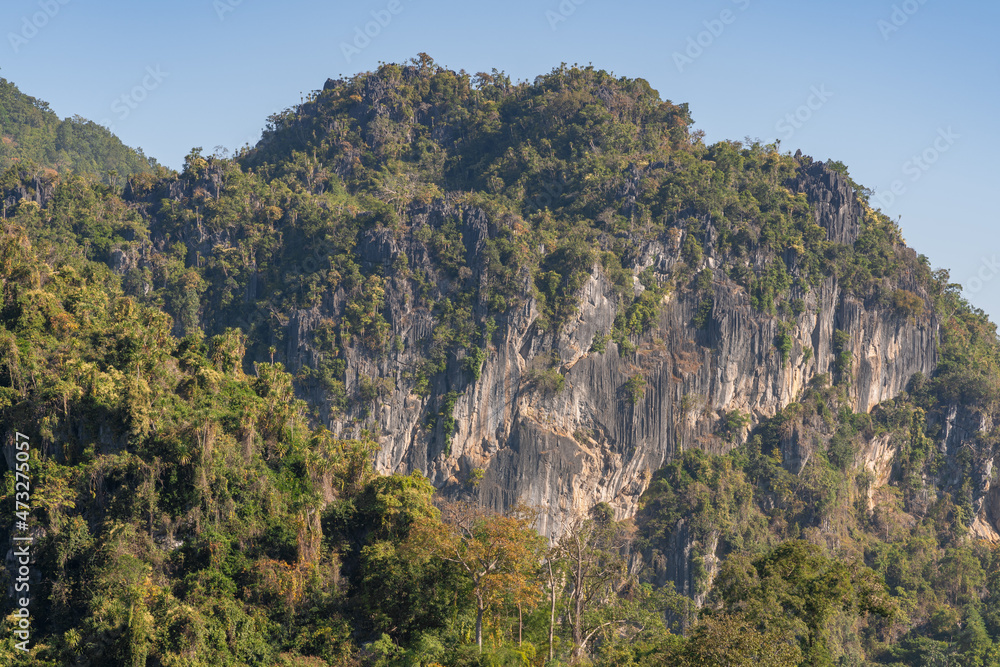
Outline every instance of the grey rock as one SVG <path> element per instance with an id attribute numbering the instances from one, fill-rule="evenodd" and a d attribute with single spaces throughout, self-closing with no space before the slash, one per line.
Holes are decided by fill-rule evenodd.
<path id="1" fill-rule="evenodd" d="M 499 510 L 523 501 L 540 509 L 538 529 L 552 537 L 598 502 L 609 502 L 619 517 L 631 516 L 654 471 L 686 447 L 721 453 L 733 447 L 715 434 L 719 420 L 731 409 L 749 413 L 755 422 L 771 416 L 794 400 L 816 375 L 831 372 L 835 361 L 833 338 L 836 329 L 848 332 L 852 353 L 850 395 L 855 411 L 864 412 L 899 393 L 916 371 L 929 375 L 937 365 L 936 318 L 908 319 L 876 303 L 864 303 L 844 292 L 834 276 L 802 296 L 806 307 L 792 325 L 793 348 L 786 363 L 775 346 L 780 320 L 754 309 L 745 290 L 718 270 L 713 283 L 714 307 L 707 328 L 698 330 L 691 324 L 701 298 L 684 289 L 665 297 L 657 327 L 635 340 L 636 354 L 625 355 L 610 341 L 604 353 L 591 352 L 593 336 L 610 332 L 617 310 L 614 287 L 597 266 L 581 290 L 579 312 L 555 334 L 537 328 L 538 305 L 530 299 L 496 319 L 499 328 L 478 381 L 465 381 L 459 359 L 449 359 L 447 370 L 433 379 L 429 397 L 415 396 L 412 372 L 422 360 L 418 350 L 434 330 L 434 316 L 425 308 L 416 308 L 412 281 L 390 274 L 386 316 L 404 347 L 378 356 L 358 347 L 347 348 L 347 392 L 352 395 L 361 376 L 392 378 L 396 388 L 367 415 L 362 409 L 328 418 L 329 429 L 345 437 L 365 428 L 380 434 L 377 468 L 384 473 L 421 471 L 438 487 L 453 495 L 475 495 L 484 504 Z M 808 166 L 796 187 L 807 195 L 830 241 L 852 244 L 859 234 L 861 208 L 845 178 L 818 163 Z M 459 214 L 468 265 L 474 270 L 490 232 L 498 224 L 476 207 L 462 211 L 445 199 L 408 211 L 411 230 Z M 388 265 L 401 250 L 442 290 L 447 282 L 437 275 L 424 246 L 409 235 L 398 241 L 387 232 L 368 232 L 358 248 L 362 261 Z M 294 313 L 286 331 L 290 371 L 314 362 L 307 332 L 323 317 L 337 318 L 344 301 L 342 297 L 325 300 L 315 313 Z M 680 243 L 675 240 L 643 243 L 629 260 L 635 274 L 648 267 L 665 274 L 678 264 Z M 529 379 L 531 371 L 555 352 L 566 387 L 556 395 L 540 393 Z M 454 411 L 457 427 L 446 449 L 440 427 L 427 430 L 427 416 L 436 414 L 447 391 L 460 392 Z M 623 385 L 637 373 L 645 379 L 645 392 L 635 405 L 624 394 Z M 717 265 L 711 227 L 705 266 Z M 467 482 L 476 467 L 485 472 L 475 490 Z M 901 286 L 919 292 L 917 284 Z"/>

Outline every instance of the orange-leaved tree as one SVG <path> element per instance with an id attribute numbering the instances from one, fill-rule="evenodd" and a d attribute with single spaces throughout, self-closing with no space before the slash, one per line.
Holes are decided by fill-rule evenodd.
<path id="1" fill-rule="evenodd" d="M 441 558 L 457 563 L 470 580 L 471 592 L 476 604 L 476 644 L 482 649 L 483 620 L 485 613 L 510 605 L 522 609 L 533 605 L 540 597 L 541 591 L 535 575 L 538 569 L 545 540 L 533 530 L 534 517 L 531 512 L 519 509 L 507 515 L 493 513 L 477 505 L 459 502 L 445 504 L 442 510 L 443 530 L 438 537 L 438 553 Z"/>

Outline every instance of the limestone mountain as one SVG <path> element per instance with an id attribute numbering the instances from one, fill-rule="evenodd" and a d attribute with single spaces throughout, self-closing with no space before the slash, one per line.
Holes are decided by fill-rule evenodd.
<path id="1" fill-rule="evenodd" d="M 900 228 L 875 207 L 844 166 L 752 141 L 705 144 L 686 105 L 666 101 L 644 81 L 565 65 L 530 82 L 512 83 L 505 74 L 452 72 L 421 56 L 327 84 L 301 104 L 273 117 L 259 143 L 228 160 L 192 149 L 181 172 L 141 172 L 107 185 L 67 170 L 42 182 L 16 164 L 6 171 L 0 255 L 0 412 L 7 444 L 17 429 L 33 442 L 36 664 L 544 664 L 586 660 L 611 665 L 786 664 L 996 664 L 1000 655 L 1000 500 L 994 478 L 1000 386 L 1000 348 L 993 323 L 961 298 L 960 287 L 904 243 Z M 11 475 L 3 499 L 16 499 Z"/>

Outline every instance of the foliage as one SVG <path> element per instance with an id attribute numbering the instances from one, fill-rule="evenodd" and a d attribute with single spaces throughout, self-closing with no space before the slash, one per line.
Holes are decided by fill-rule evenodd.
<path id="1" fill-rule="evenodd" d="M 779 351 L 783 363 L 787 363 L 791 352 L 793 348 L 793 339 L 789 332 L 782 330 L 775 339 L 775 346 Z"/>
<path id="2" fill-rule="evenodd" d="M 833 348 L 835 356 L 834 369 L 835 375 L 838 384 L 849 384 L 850 380 L 850 373 L 853 367 L 853 354 L 851 350 L 848 346 L 851 341 L 850 336 L 846 331 L 839 330 L 834 333 Z"/>
<path id="3" fill-rule="evenodd" d="M 574 238 L 556 249 L 542 261 L 535 279 L 536 285 L 542 298 L 544 318 L 541 325 L 557 328 L 569 318 L 577 309 L 576 292 L 589 276 L 594 259 L 593 251 L 578 238 Z"/>
<path id="4" fill-rule="evenodd" d="M 896 609 L 874 573 L 860 565 L 853 569 L 843 562 L 826 557 L 816 545 L 794 540 L 782 543 L 770 552 L 754 560 L 748 568 L 745 559 L 735 558 L 727 561 L 720 574 L 716 589 L 721 607 L 730 613 L 744 614 L 756 625 L 781 631 L 785 637 L 796 637 L 806 664 L 833 664 L 828 645 L 828 622 L 834 614 L 845 611 L 864 614 L 871 613 L 889 617 L 896 613 Z"/>
<path id="5" fill-rule="evenodd" d="M 734 442 L 736 438 L 740 436 L 744 429 L 750 424 L 751 420 L 749 415 L 738 410 L 733 410 L 725 413 L 722 422 L 722 434 L 730 443 Z"/>
<path id="6" fill-rule="evenodd" d="M 438 665 L 617 664 L 996 664 L 1000 653 L 1000 561 L 997 549 L 970 538 L 1000 438 L 991 428 L 1000 402 L 1000 349 L 994 324 L 962 298 L 959 287 L 903 246 L 901 233 L 838 162 L 819 165 L 755 141 L 703 144 L 685 106 L 663 100 L 646 82 L 565 64 L 531 82 L 513 83 L 501 72 L 470 74 L 445 70 L 424 54 L 328 85 L 270 120 L 261 142 L 230 159 L 192 149 L 180 174 L 168 172 L 80 118 L 59 121 L 46 105 L 0 80 L 0 162 L 0 422 L 30 435 L 38 581 L 34 597 L 34 664 L 251 664 Z M 457 404 L 476 395 L 484 366 L 528 312 L 556 354 L 530 352 L 524 386 L 550 397 L 568 388 L 558 341 L 573 326 L 584 296 L 613 301 L 592 353 L 631 355 L 619 408 L 643 401 L 650 365 L 666 346 L 658 336 L 665 302 L 681 299 L 702 344 L 712 344 L 723 321 L 717 301 L 734 282 L 741 307 L 776 322 L 774 347 L 786 363 L 795 349 L 789 317 L 801 318 L 826 280 L 870 309 L 913 321 L 940 321 L 939 365 L 868 415 L 854 413 L 852 334 L 840 329 L 815 352 L 833 350 L 834 387 L 818 377 L 774 417 L 724 409 L 717 433 L 699 433 L 698 446 L 727 453 L 665 452 L 666 467 L 652 473 L 633 521 L 601 502 L 547 545 L 530 510 L 489 511 L 475 501 L 508 506 L 501 467 L 460 454 L 463 481 L 441 480 L 459 504 L 444 504 L 423 474 L 376 474 L 377 410 L 414 402 L 424 416 L 428 475 L 438 475 L 434 456 L 450 456 Z M 847 179 L 861 206 L 860 235 L 851 246 L 831 242 L 800 186 L 806 174 Z M 944 435 L 972 423 L 987 426 L 962 448 Z M 5 475 L 0 503 L 14 507 L 14 474 Z M 579 453 L 590 457 L 595 440 L 581 432 Z M 0 654 L 9 663 L 17 650 L 4 638 Z M 890 466 L 872 454 L 875 446 L 893 453 Z M 683 415 L 696 404 L 684 392 Z"/>
<path id="7" fill-rule="evenodd" d="M 530 527 L 533 518 L 527 514 L 516 516 L 500 516 L 483 513 L 479 508 L 460 504 L 446 506 L 446 529 L 437 548 L 442 558 L 457 565 L 469 578 L 476 613 L 475 638 L 479 649 L 483 647 L 483 621 L 486 614 L 496 612 L 505 605 L 512 604 L 520 610 L 535 604 L 541 593 L 532 581 L 542 543 L 538 535 Z"/>
<path id="8" fill-rule="evenodd" d="M 123 182 L 132 174 L 155 171 L 157 167 L 156 161 L 143 155 L 141 149 L 132 149 L 126 146 L 106 128 L 78 116 L 60 120 L 47 103 L 24 94 L 14 84 L 0 77 L 0 128 L 4 129 L 0 148 L 0 171 L 15 164 L 39 166 L 30 168 L 38 174 L 46 170 L 72 171 L 94 175 L 113 185 Z"/>
<path id="9" fill-rule="evenodd" d="M 560 369 L 559 359 L 556 355 L 552 355 L 547 358 L 539 357 L 534 367 L 529 370 L 527 377 L 529 384 L 537 391 L 548 397 L 559 393 L 564 389 L 566 384 L 565 377 Z"/>
<path id="10" fill-rule="evenodd" d="M 892 298 L 894 307 L 902 314 L 910 318 L 918 318 L 924 313 L 925 303 L 921 296 L 910 291 L 901 289 L 893 292 Z"/>
<path id="11" fill-rule="evenodd" d="M 623 391 L 626 397 L 633 406 L 639 403 L 645 393 L 646 381 L 644 377 L 638 373 L 630 377 L 623 386 Z"/>

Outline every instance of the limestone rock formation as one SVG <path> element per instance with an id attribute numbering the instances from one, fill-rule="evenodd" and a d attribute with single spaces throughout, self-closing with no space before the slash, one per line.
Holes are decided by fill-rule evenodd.
<path id="1" fill-rule="evenodd" d="M 836 277 L 829 277 L 818 287 L 794 296 L 805 304 L 789 331 L 792 345 L 786 361 L 774 342 L 781 332 L 779 319 L 753 308 L 748 293 L 722 271 L 715 271 L 711 291 L 714 304 L 707 324 L 699 330 L 692 322 L 700 300 L 688 290 L 678 289 L 664 297 L 657 325 L 635 341 L 635 354 L 625 354 L 611 341 L 601 353 L 592 348 L 593 340 L 610 332 L 617 312 L 613 285 L 597 265 L 581 290 L 578 312 L 555 333 L 538 327 L 538 303 L 530 298 L 502 317 L 478 379 L 468 382 L 457 359 L 433 380 L 429 396 L 415 396 L 412 370 L 419 361 L 419 344 L 432 334 L 435 320 L 427 309 L 416 309 L 412 283 L 391 271 L 400 254 L 434 277 L 425 246 L 415 236 L 420 228 L 450 215 L 461 217 L 467 265 L 474 268 L 466 280 L 477 280 L 483 241 L 500 224 L 475 207 L 464 209 L 445 199 L 410 212 L 410 230 L 400 238 L 384 229 L 368 232 L 357 249 L 364 263 L 383 266 L 387 279 L 387 318 L 398 343 L 387 355 L 372 355 L 359 345 L 347 349 L 347 391 L 354 394 L 364 379 L 389 378 L 394 388 L 371 413 L 381 445 L 376 464 L 383 473 L 422 470 L 435 485 L 453 494 L 476 494 L 486 504 L 499 510 L 521 502 L 540 508 L 540 531 L 555 536 L 573 518 L 599 502 L 609 502 L 620 517 L 632 515 L 652 473 L 685 447 L 721 452 L 732 446 L 716 435 L 721 417 L 739 409 L 756 421 L 773 415 L 794 399 L 816 374 L 832 373 L 836 362 L 835 331 L 846 332 L 850 357 L 850 392 L 855 411 L 864 412 L 901 391 L 914 373 L 930 374 L 936 365 L 936 318 L 904 316 L 889 305 L 862 302 L 842 289 Z M 818 162 L 802 170 L 798 184 L 832 242 L 850 245 L 858 238 L 862 208 L 845 178 Z M 312 310 L 293 313 L 285 335 L 290 371 L 315 363 L 317 352 L 310 347 L 308 332 L 324 317 L 338 317 L 345 298 L 339 293 Z M 680 261 L 681 238 L 642 244 L 630 267 L 635 275 L 649 267 L 664 280 Z M 364 425 L 364 413 L 332 414 L 328 425 L 337 435 L 352 435 Z M 545 391 L 531 380 L 553 358 L 565 384 L 560 392 Z M 428 419 L 443 410 L 442 396 L 452 390 L 455 431 L 447 438 L 440 419 Z M 701 268 L 719 265 L 710 229 Z M 635 376 L 644 388 L 639 396 L 627 395 L 625 384 Z M 928 298 L 916 280 L 897 286 Z M 482 479 L 473 487 L 473 471 L 479 469 Z M 533 289 L 525 277 L 525 294 Z"/>

